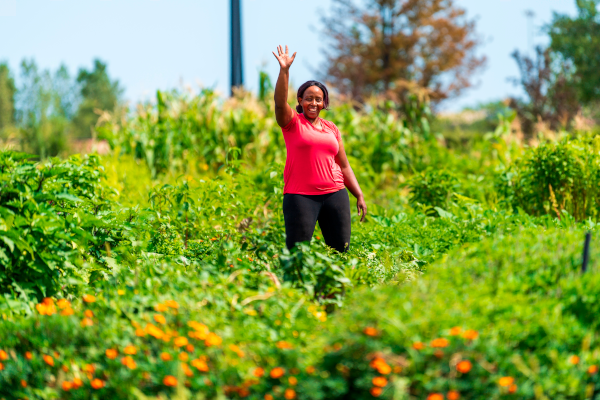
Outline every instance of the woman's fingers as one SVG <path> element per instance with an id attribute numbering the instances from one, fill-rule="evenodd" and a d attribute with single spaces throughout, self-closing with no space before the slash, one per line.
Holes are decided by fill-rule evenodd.
<path id="1" fill-rule="evenodd" d="M 290 64 L 293 63 L 293 62 L 295 59 L 297 52 L 296 52 L 292 55 L 291 59 Z"/>

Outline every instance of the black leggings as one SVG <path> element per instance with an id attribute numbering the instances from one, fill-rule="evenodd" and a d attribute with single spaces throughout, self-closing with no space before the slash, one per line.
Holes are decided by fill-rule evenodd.
<path id="1" fill-rule="evenodd" d="M 351 222 L 349 196 L 345 188 L 333 193 L 318 195 L 284 194 L 283 203 L 283 210 L 286 233 L 286 247 L 291 250 L 297 242 L 310 241 L 312 237 L 317 220 L 327 245 L 341 252 L 347 251 L 350 243 L 351 229 Z"/>

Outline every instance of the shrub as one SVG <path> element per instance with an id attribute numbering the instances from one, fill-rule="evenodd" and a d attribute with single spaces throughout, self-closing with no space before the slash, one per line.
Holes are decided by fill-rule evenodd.
<path id="1" fill-rule="evenodd" d="M 500 175 L 498 182 L 498 189 L 513 207 L 520 208 L 533 215 L 554 214 L 560 218 L 563 209 L 580 221 L 589 217 L 597 218 L 600 202 L 600 191 L 599 187 L 600 179 L 600 136 L 590 140 L 564 140 L 558 143 L 546 142 L 535 148 L 531 149 Z"/>
<path id="2" fill-rule="evenodd" d="M 459 187 L 459 180 L 449 171 L 430 168 L 411 177 L 407 184 L 411 192 L 410 205 L 423 205 L 432 208 L 446 208 L 451 196 Z"/>

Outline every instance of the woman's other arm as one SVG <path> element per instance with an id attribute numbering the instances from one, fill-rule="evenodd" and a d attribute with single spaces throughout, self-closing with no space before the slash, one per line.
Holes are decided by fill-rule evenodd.
<path id="1" fill-rule="evenodd" d="M 339 146 L 339 151 L 335 159 L 336 162 L 340 167 L 342 171 L 344 179 L 344 184 L 357 200 L 357 211 L 359 216 L 362 214 L 360 222 L 364 221 L 367 212 L 367 208 L 362 191 L 347 158 L 343 144 L 341 140 L 338 140 Z"/>
<path id="2" fill-rule="evenodd" d="M 284 53 L 282 46 L 277 46 L 278 54 L 273 53 L 277 59 L 280 65 L 280 71 L 276 85 L 274 94 L 276 119 L 279 126 L 284 127 L 290 123 L 294 116 L 294 112 L 287 102 L 289 78 L 289 70 L 296 56 L 296 51 L 290 58 L 289 54 L 287 44 Z"/>

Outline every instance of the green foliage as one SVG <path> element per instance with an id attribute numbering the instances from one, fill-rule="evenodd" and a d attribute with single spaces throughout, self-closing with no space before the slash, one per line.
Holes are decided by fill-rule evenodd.
<path id="1" fill-rule="evenodd" d="M 421 205 L 433 208 L 446 208 L 451 197 L 459 187 L 459 180 L 449 171 L 430 168 L 412 176 L 407 184 L 411 192 L 410 203 L 413 205 Z"/>
<path id="2" fill-rule="evenodd" d="M 6 63 L 0 63 L 0 132 L 9 127 L 13 126 L 15 122 L 15 97 L 16 89 L 14 80 Z"/>
<path id="3" fill-rule="evenodd" d="M 120 229 L 114 218 L 108 218 L 105 213 L 110 210 L 109 198 L 111 190 L 101 186 L 103 172 L 97 157 L 92 156 L 83 158 L 75 157 L 62 161 L 54 159 L 46 163 L 36 163 L 29 161 L 31 156 L 4 151 L 0 155 L 0 179 L 2 187 L 0 194 L 0 291 L 8 298 L 21 298 L 26 301 L 78 291 L 77 286 L 90 281 L 99 265 L 81 268 L 82 259 L 103 261 L 102 246 L 118 239 Z"/>
<path id="4" fill-rule="evenodd" d="M 79 87 L 80 100 L 79 105 L 72 121 L 77 137 L 92 137 L 92 132 L 99 118 L 99 111 L 115 112 L 117 107 L 120 103 L 123 91 L 117 80 L 112 81 L 109 76 L 107 70 L 107 65 L 98 59 L 94 59 L 94 69 L 90 71 L 80 68 L 76 81 Z"/>
<path id="5" fill-rule="evenodd" d="M 552 214 L 561 217 L 561 211 L 565 210 L 577 219 L 582 220 L 590 217 L 594 218 L 598 215 L 600 196 L 598 185 L 600 177 L 600 144 L 597 137 L 592 139 L 570 140 L 566 139 L 558 143 L 548 142 L 544 143 L 528 152 L 500 175 L 498 181 L 499 191 L 504 194 L 513 207 L 518 207 L 533 215 Z"/>
<path id="6" fill-rule="evenodd" d="M 584 103 L 589 103 L 600 99 L 600 62 L 597 58 L 589 55 L 599 54 L 600 48 L 600 21 L 598 7 L 600 3 L 596 0 L 577 0 L 578 15 L 574 17 L 569 15 L 555 14 L 552 23 L 548 26 L 551 42 L 550 48 L 561 55 L 563 59 L 567 60 L 575 66 L 576 84 L 580 100 Z"/>

